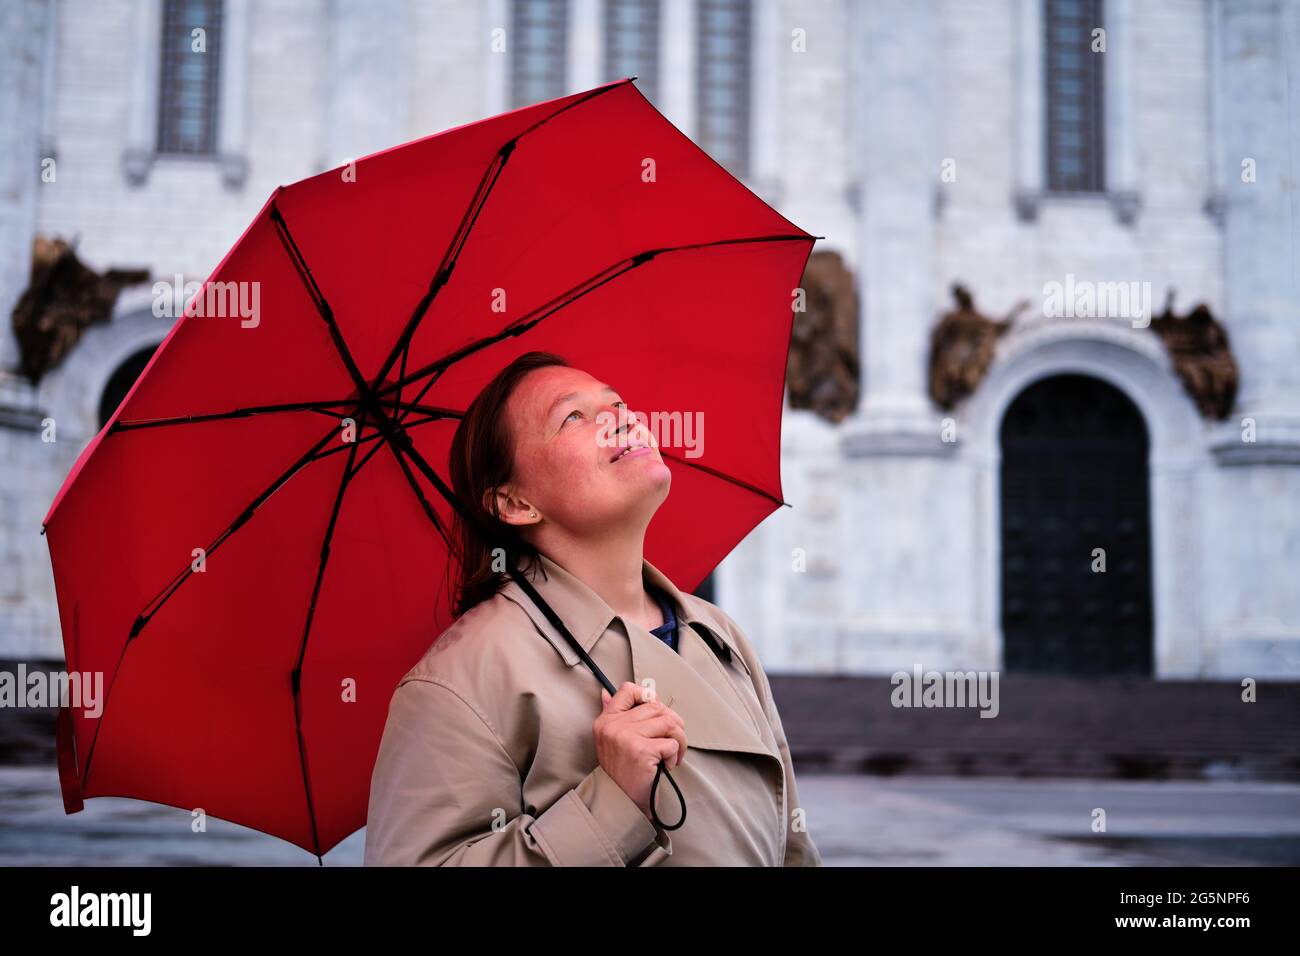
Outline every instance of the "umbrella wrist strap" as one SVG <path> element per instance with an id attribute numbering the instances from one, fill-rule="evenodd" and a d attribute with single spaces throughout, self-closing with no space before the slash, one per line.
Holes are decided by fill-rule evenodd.
<path id="1" fill-rule="evenodd" d="M 660 759 L 650 792 L 650 805 L 653 821 L 656 827 L 668 831 L 676 830 L 684 824 L 686 817 L 686 805 L 682 793 L 662 759 Z M 664 823 L 659 817 L 656 802 L 656 795 L 661 775 L 666 777 L 676 793 L 681 809 L 680 817 L 677 822 L 670 825 Z"/>
<path id="2" fill-rule="evenodd" d="M 680 828 L 685 822 L 687 810 L 683 794 L 661 758 L 651 787 L 650 800 L 651 814 L 654 824 L 662 830 L 671 831 Z M 555 612 L 538 593 L 522 572 L 512 565 L 509 569 L 510 576 L 516 581 L 556 630 L 561 634 L 612 697 L 617 690 Z M 666 777 L 676 793 L 681 809 L 681 815 L 677 822 L 670 825 L 664 823 L 659 817 L 656 805 L 656 795 L 661 776 Z"/>

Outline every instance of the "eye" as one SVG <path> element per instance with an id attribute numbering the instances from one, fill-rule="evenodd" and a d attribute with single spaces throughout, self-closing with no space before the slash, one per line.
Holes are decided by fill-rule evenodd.
<path id="1" fill-rule="evenodd" d="M 567 423 L 574 415 L 582 415 L 581 411 L 579 409 L 575 409 L 569 413 L 562 422 L 562 426 Z M 613 404 L 616 406 L 626 407 L 625 401 L 619 400 Z"/>

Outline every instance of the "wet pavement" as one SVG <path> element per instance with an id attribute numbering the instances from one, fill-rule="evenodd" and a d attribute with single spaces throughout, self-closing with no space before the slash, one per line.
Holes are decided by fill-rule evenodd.
<path id="1" fill-rule="evenodd" d="M 809 827 L 828 865 L 1053 866 L 1300 865 L 1300 786 L 1280 783 L 1208 782 L 1146 782 L 996 778 L 817 776 L 799 777 L 800 796 L 808 809 Z M 1105 832 L 1093 832 L 1097 809 L 1104 811 Z"/>
<path id="2" fill-rule="evenodd" d="M 828 866 L 889 866 L 1300 865 L 1300 784 L 1233 782 L 1130 782 L 1109 780 L 913 777 L 803 774 L 797 779 L 810 830 Z M 64 815 L 54 767 L 0 767 L 0 866 L 76 865 L 318 865 L 315 856 L 282 841 L 209 816 L 206 832 L 193 833 L 189 811 L 120 798 L 94 798 L 77 815 Z M 364 847 L 364 830 L 354 834 L 324 856 L 326 865 L 360 865 Z M 1097 809 L 1104 811 L 1106 831 L 1093 832 Z"/>

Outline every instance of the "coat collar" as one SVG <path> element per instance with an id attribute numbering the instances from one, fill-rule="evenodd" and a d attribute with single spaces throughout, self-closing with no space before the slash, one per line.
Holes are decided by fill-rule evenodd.
<path id="1" fill-rule="evenodd" d="M 772 758 L 779 773 L 783 771 L 777 745 L 757 700 L 739 691 L 725 674 L 733 662 L 752 679 L 749 665 L 740 651 L 737 638 L 723 621 L 721 612 L 706 601 L 681 591 L 649 561 L 643 559 L 643 580 L 664 589 L 678 608 L 678 651 L 672 649 L 648 632 L 622 621 L 630 643 L 633 682 L 643 684 L 653 683 L 658 694 L 681 716 L 688 730 L 689 747 L 752 753 Z M 590 587 L 543 554 L 538 569 L 528 578 L 540 596 L 555 612 L 588 654 L 619 617 Z M 571 667 L 580 663 L 580 657 L 512 577 L 500 593 L 523 608 L 540 632 Z M 690 631 L 700 635 L 700 642 L 693 641 Z"/>
<path id="2" fill-rule="evenodd" d="M 619 616 L 604 600 L 585 583 L 544 554 L 540 554 L 539 568 L 528 578 L 538 593 L 551 607 L 588 654 L 596 642 Z M 677 609 L 679 641 L 685 626 L 701 625 L 710 633 L 701 636 L 713 642 L 716 648 L 725 648 L 724 656 L 738 660 L 745 671 L 750 671 L 731 632 L 708 602 L 678 589 L 670 579 L 644 557 L 642 567 L 643 581 L 659 586 L 671 597 Z M 555 647 L 569 667 L 578 664 L 581 659 L 568 643 L 512 577 L 499 592 L 522 607 L 543 634 Z"/>
<path id="3" fill-rule="evenodd" d="M 688 730 L 689 747 L 757 754 L 772 758 L 780 773 L 782 765 L 771 730 L 757 700 L 742 692 L 725 674 L 733 664 L 751 678 L 750 666 L 740 651 L 737 638 L 724 621 L 722 613 L 710 603 L 678 589 L 668 577 L 643 558 L 643 581 L 661 587 L 677 606 L 679 647 L 677 652 L 645 630 L 621 621 L 630 643 L 633 682 L 655 686 L 657 693 L 681 716 Z M 527 579 L 563 622 L 588 654 L 619 616 L 589 586 L 543 554 L 535 572 Z M 523 608 L 540 632 L 572 668 L 582 660 L 512 577 L 500 593 Z M 700 636 L 698 643 L 691 637 L 691 630 Z"/>

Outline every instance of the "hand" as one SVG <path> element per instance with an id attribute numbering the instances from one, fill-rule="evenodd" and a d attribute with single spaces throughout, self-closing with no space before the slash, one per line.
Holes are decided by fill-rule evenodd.
<path id="1" fill-rule="evenodd" d="M 679 766 L 688 747 L 683 722 L 679 715 L 657 699 L 644 700 L 646 687 L 631 681 L 622 684 L 612 697 L 605 689 L 601 688 L 602 712 L 592 725 L 599 764 L 653 823 L 650 805 L 650 791 L 659 762 L 662 758 L 669 769 Z"/>

